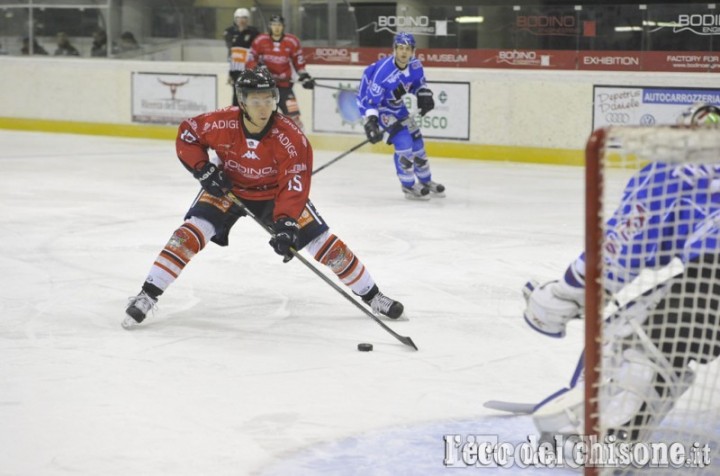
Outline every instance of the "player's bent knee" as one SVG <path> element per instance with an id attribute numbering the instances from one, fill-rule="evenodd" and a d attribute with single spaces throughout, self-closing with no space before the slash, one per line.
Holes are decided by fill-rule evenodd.
<path id="1" fill-rule="evenodd" d="M 428 166 L 428 159 L 425 157 L 419 156 L 415 156 L 413 160 L 414 160 L 414 165 L 419 168 L 423 168 Z"/>
<path id="2" fill-rule="evenodd" d="M 352 252 L 343 241 L 333 234 L 325 232 L 311 242 L 308 246 L 308 251 L 312 253 L 315 259 L 319 262 L 327 266 L 336 274 L 340 274 L 346 271 L 353 263 L 356 259 Z"/>
<path id="3" fill-rule="evenodd" d="M 185 223 L 192 226 L 201 234 L 204 241 L 206 244 L 214 235 L 215 237 L 216 231 L 214 225 L 208 221 L 199 217 L 193 216 L 188 218 Z"/>

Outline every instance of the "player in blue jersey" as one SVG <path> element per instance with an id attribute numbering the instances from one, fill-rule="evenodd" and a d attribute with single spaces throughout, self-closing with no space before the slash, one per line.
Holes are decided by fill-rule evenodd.
<path id="1" fill-rule="evenodd" d="M 422 63 L 414 57 L 415 47 L 415 39 L 411 33 L 399 33 L 394 37 L 393 50 L 394 54 L 378 61 L 367 67 L 363 74 L 357 100 L 360 111 L 365 120 L 365 131 L 369 141 L 375 143 L 382 141 L 384 132 L 388 133 L 387 143 L 395 146 L 394 160 L 396 171 L 406 198 L 426 200 L 432 196 L 444 197 L 445 186 L 433 181 L 421 131 L 406 107 L 403 98 L 407 93 L 416 95 L 419 115 L 423 116 L 434 108 L 433 94 L 426 84 Z"/>
<path id="2" fill-rule="evenodd" d="M 603 342 L 603 383 L 600 389 L 600 404 L 604 423 L 608 433 L 621 441 L 643 441 L 650 434 L 694 381 L 696 365 L 710 362 L 720 356 L 720 166 L 716 163 L 689 163 L 651 162 L 634 174 L 624 189 L 621 203 L 607 223 L 603 245 L 604 275 L 603 284 L 607 295 L 616 299 L 621 291 L 627 294 L 624 302 L 606 320 L 604 335 L 614 337 Z M 567 269 L 562 278 L 539 285 L 532 281 L 526 284 L 523 292 L 527 301 L 523 319 L 535 330 L 553 337 L 564 337 L 567 322 L 584 314 L 585 282 L 585 257 L 582 253 Z M 582 356 L 569 386 L 555 393 L 536 406 L 533 418 L 540 432 L 548 435 L 583 434 L 584 382 Z M 716 128 L 720 122 L 720 108 L 702 103 L 694 106 L 680 117 L 684 124 Z M 645 270 L 667 271 L 666 277 L 650 289 L 631 282 Z"/>

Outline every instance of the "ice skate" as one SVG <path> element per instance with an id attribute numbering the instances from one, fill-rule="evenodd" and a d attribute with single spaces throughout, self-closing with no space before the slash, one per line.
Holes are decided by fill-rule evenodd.
<path id="1" fill-rule="evenodd" d="M 430 192 L 433 197 L 441 198 L 445 197 L 445 186 L 439 183 L 435 182 L 431 180 L 422 184 L 423 185 L 428 188 Z"/>
<path id="2" fill-rule="evenodd" d="M 380 292 L 378 291 L 370 300 L 363 299 L 365 303 L 370 306 L 374 314 L 388 317 L 392 319 L 397 319 L 401 317 L 405 307 L 398 301 L 396 301 Z"/>
<path id="3" fill-rule="evenodd" d="M 126 309 L 126 315 L 121 325 L 126 329 L 129 329 L 138 326 L 145 318 L 148 312 L 149 312 L 155 308 L 157 300 L 149 295 L 144 291 L 141 291 L 138 295 L 129 299 L 128 307 Z"/>
<path id="4" fill-rule="evenodd" d="M 426 186 L 417 182 L 411 186 L 413 187 L 408 187 L 402 186 L 402 190 L 406 198 L 412 200 L 430 200 L 430 189 Z"/>

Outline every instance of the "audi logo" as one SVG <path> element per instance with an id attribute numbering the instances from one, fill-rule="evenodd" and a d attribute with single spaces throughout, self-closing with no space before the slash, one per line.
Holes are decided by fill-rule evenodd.
<path id="1" fill-rule="evenodd" d="M 626 124 L 630 122 L 630 116 L 628 113 L 616 112 L 610 112 L 605 115 L 605 119 L 608 123 L 613 124 Z"/>

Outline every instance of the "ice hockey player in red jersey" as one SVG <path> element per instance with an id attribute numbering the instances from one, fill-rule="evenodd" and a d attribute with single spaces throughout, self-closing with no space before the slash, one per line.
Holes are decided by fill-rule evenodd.
<path id="1" fill-rule="evenodd" d="M 191 259 L 211 241 L 227 247 L 229 231 L 238 219 L 245 215 L 244 210 L 225 196 L 232 191 L 252 213 L 271 227 L 274 233 L 269 245 L 287 260 L 292 257 L 291 248 L 304 249 L 319 262 L 329 267 L 337 277 L 367 304 L 375 314 L 397 319 L 403 314 L 403 305 L 381 293 L 363 263 L 341 239 L 330 232 L 329 227 L 309 199 L 313 154 L 311 145 L 292 120 L 276 112 L 279 93 L 272 77 L 264 68 L 242 71 L 236 85 L 240 107 L 233 106 L 186 120 L 180 125 L 176 142 L 177 154 L 182 163 L 199 181 L 202 189 L 187 213 L 184 222 L 172 235 L 155 260 L 139 294 L 131 298 L 122 324 L 126 329 L 141 324 L 159 297 L 176 279 Z"/>
<path id="2" fill-rule="evenodd" d="M 270 72 L 276 82 L 280 95 L 279 106 L 282 113 L 292 118 L 300 128 L 303 128 L 298 104 L 293 89 L 293 69 L 298 74 L 297 78 L 305 89 L 313 89 L 315 85 L 314 80 L 305 69 L 306 65 L 300 41 L 296 36 L 285 32 L 284 18 L 279 15 L 272 15 L 269 22 L 269 33 L 260 34 L 256 37 L 251 46 L 249 60 L 247 64 L 247 68 L 254 68 L 260 64 L 265 66 Z"/>

